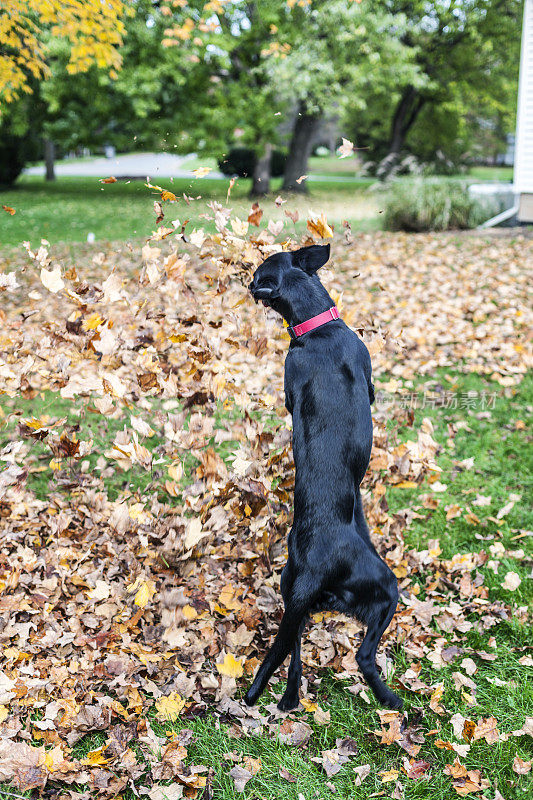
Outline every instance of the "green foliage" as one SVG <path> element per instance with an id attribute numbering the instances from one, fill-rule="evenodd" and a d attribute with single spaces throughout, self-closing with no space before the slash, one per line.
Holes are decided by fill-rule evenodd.
<path id="1" fill-rule="evenodd" d="M 287 41 L 290 47 L 286 56 L 272 59 L 268 65 L 269 74 L 279 93 L 306 114 L 338 114 L 348 107 L 356 115 L 365 111 L 367 93 L 373 93 L 376 82 L 383 86 L 400 79 L 421 86 L 425 80 L 416 62 L 417 48 L 412 46 L 409 40 L 410 20 L 402 9 L 390 14 L 387 3 L 356 3 L 339 0 L 335 2 L 321 0 L 309 6 L 293 8 L 293 21 Z"/>
<path id="2" fill-rule="evenodd" d="M 407 116 L 414 112 L 405 147 L 423 161 L 434 161 L 439 150 L 455 163 L 496 154 L 514 124 L 522 0 L 467 0 L 459 6 L 440 0 L 429 5 L 422 0 L 406 4 L 401 0 L 356 3 L 342 0 L 290 4 L 264 0 L 213 4 L 211 24 L 202 25 L 203 0 L 163 7 L 150 0 L 136 0 L 134 17 L 124 19 L 127 32 L 120 53 L 123 68 L 113 77 L 94 66 L 84 74 L 68 75 L 69 46 L 63 39 L 50 37 L 47 46 L 51 73 L 47 82 L 36 83 L 31 117 L 34 129 L 52 139 L 61 153 L 83 146 L 94 148 L 110 143 L 120 150 L 158 149 L 217 156 L 231 145 L 250 147 L 259 158 L 266 144 L 283 144 L 282 122 L 293 120 L 296 107 L 304 114 L 339 117 L 341 131 L 376 160 L 388 153 L 393 117 L 408 91 L 414 97 Z M 184 25 L 189 18 L 195 22 L 193 32 L 177 46 L 165 46 L 167 28 Z"/>
<path id="3" fill-rule="evenodd" d="M 401 230 L 409 232 L 438 231 L 473 228 L 487 217 L 486 211 L 469 195 L 466 185 L 460 182 L 435 179 L 419 179 L 394 182 L 388 193 L 385 206 L 384 221 L 385 229 L 397 231 Z"/>
<path id="4" fill-rule="evenodd" d="M 514 131 L 523 0 L 467 0 L 461 4 L 440 0 L 429 4 L 423 0 L 406 3 L 402 0 L 384 0 L 379 4 L 395 15 L 409 14 L 409 29 L 400 33 L 400 40 L 411 48 L 417 69 L 416 83 L 405 70 L 390 70 L 387 75 L 379 68 L 358 97 L 364 112 L 357 106 L 347 106 L 345 112 L 346 135 L 353 137 L 359 147 L 367 147 L 370 158 L 379 159 L 388 153 L 392 144 L 394 119 L 401 130 L 400 146 L 425 161 L 431 160 L 439 150 L 454 161 L 489 157 L 505 149 L 505 135 Z"/>
<path id="5" fill-rule="evenodd" d="M 125 20 L 127 34 L 121 50 L 122 70 L 114 77 L 94 66 L 83 74 L 65 75 L 69 54 L 67 43 L 59 39 L 52 40 L 49 47 L 52 74 L 49 80 L 41 84 L 38 100 L 45 108 L 43 131 L 64 152 L 86 146 L 93 149 L 111 143 L 119 150 L 168 149 L 188 153 L 196 148 L 183 132 L 194 106 L 191 98 L 195 97 L 197 105 L 207 101 L 206 91 L 209 72 L 202 64 L 192 64 L 179 49 L 163 47 L 161 41 L 166 23 L 160 11 L 150 0 L 140 0 L 135 5 L 135 16 Z"/>

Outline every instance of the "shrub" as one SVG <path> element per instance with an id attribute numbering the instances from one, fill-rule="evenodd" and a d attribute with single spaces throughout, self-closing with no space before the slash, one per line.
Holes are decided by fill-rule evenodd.
<path id="1" fill-rule="evenodd" d="M 219 168 L 223 174 L 229 177 L 237 175 L 239 177 L 251 177 L 254 171 L 256 160 L 255 152 L 250 148 L 238 147 L 232 149 L 218 161 Z"/>
<path id="2" fill-rule="evenodd" d="M 391 186 L 387 196 L 384 212 L 384 227 L 389 230 L 401 230 L 409 232 L 438 231 L 473 228 L 489 216 L 486 210 L 477 201 L 470 197 L 466 184 L 444 180 L 419 178 L 411 181 L 398 181 Z"/>
<path id="3" fill-rule="evenodd" d="M 271 168 L 271 173 L 272 177 L 282 177 L 285 172 L 285 168 L 287 160 L 287 154 L 280 150 L 276 149 L 272 151 Z"/>
<path id="4" fill-rule="evenodd" d="M 257 158 L 254 149 L 243 147 L 237 147 L 231 149 L 226 156 L 219 159 L 218 164 L 219 168 L 223 174 L 229 177 L 237 175 L 239 177 L 252 177 L 253 175 Z M 271 173 L 272 177 L 281 177 L 284 173 L 287 155 L 279 150 L 273 150 L 271 162 Z"/>

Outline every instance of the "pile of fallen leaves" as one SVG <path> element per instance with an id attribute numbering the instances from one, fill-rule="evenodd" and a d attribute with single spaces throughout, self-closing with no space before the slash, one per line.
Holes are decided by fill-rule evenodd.
<path id="1" fill-rule="evenodd" d="M 231 720 L 237 735 L 270 731 L 276 708 L 246 709 L 236 695 L 249 681 L 277 626 L 281 612 L 279 578 L 284 562 L 294 474 L 290 418 L 283 406 L 283 362 L 289 339 L 281 323 L 252 302 L 245 289 L 254 268 L 269 254 L 302 243 L 290 239 L 281 223 L 264 223 L 257 205 L 246 220 L 232 218 L 228 209 L 213 202 L 208 212 L 217 230 L 214 235 L 175 224 L 159 228 L 138 254 L 133 248 L 104 249 L 83 265 L 56 259 L 46 243 L 0 273 L 0 392 L 11 398 L 36 398 L 49 391 L 87 413 L 123 423 L 108 450 L 99 452 L 60 417 L 18 418 L 16 432 L 0 454 L 0 777 L 25 790 L 52 783 L 84 785 L 112 797 L 134 783 L 153 800 L 161 798 L 160 781 L 173 779 L 175 796 L 194 797 L 209 781 L 209 765 L 185 766 L 191 731 L 161 737 L 149 723 L 148 710 L 159 720 L 189 719 L 209 708 Z M 374 410 L 375 443 L 364 495 L 368 520 L 378 549 L 398 576 L 402 601 L 380 649 L 380 666 L 391 669 L 390 642 L 403 645 L 411 666 L 394 680 L 406 691 L 425 697 L 436 714 L 442 714 L 442 685 L 427 685 L 420 677 L 422 656 L 439 665 L 461 657 L 460 636 L 473 627 L 487 631 L 511 615 L 506 604 L 490 602 L 477 568 L 488 559 L 503 557 L 498 548 L 443 560 L 437 539 L 420 552 L 404 548 L 402 533 L 416 512 L 388 513 L 387 486 L 439 482 L 438 447 L 428 418 L 405 444 L 391 437 L 389 421 L 412 427 L 413 415 L 400 400 L 410 381 L 439 367 L 484 373 L 506 388 L 518 384 L 527 368 L 527 265 L 533 257 L 531 240 L 449 236 L 350 235 L 333 239 L 333 257 L 323 276 L 346 322 L 362 335 L 393 402 Z M 312 668 L 329 667 L 352 682 L 350 691 L 369 701 L 353 656 L 362 632 L 355 620 L 319 613 L 304 640 L 303 661 Z M 473 739 L 501 740 L 494 718 L 473 721 L 454 715 L 455 740 L 434 743 L 451 751 L 450 777 L 459 794 L 484 788 L 482 775 L 460 764 Z M 417 759 L 423 737 L 414 721 L 397 712 L 380 712 L 382 741 L 403 747 L 407 776 L 423 775 L 429 765 Z M 147 491 L 108 496 L 106 478 L 134 466 L 153 476 Z M 38 499 L 27 486 L 29 474 L 44 467 L 32 452 L 37 440 L 49 448 L 47 464 L 54 472 L 47 500 Z M 334 775 L 356 750 L 349 739 L 318 758 L 327 775 Z M 310 726 L 291 715 L 281 725 L 280 740 L 300 747 L 312 735 Z M 476 664 L 467 656 L 453 674 L 457 685 L 474 705 Z M 78 740 L 94 731 L 106 731 L 106 743 L 79 759 L 72 754 Z M 261 765 L 247 759 L 230 770 L 240 790 Z M 323 217 L 309 221 L 306 244 L 333 234 Z M 304 698 L 319 725 L 328 722 L 328 713 Z M 424 506 L 430 512 L 439 503 L 430 491 Z M 419 600 L 418 578 L 425 583 L 425 600 Z M 356 768 L 358 782 L 365 780 L 365 767 Z M 382 781 L 397 780 L 393 769 Z M 192 463 L 192 479 L 183 477 Z"/>

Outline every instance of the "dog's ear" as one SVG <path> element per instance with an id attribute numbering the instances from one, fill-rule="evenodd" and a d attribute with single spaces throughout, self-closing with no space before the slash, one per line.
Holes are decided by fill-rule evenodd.
<path id="1" fill-rule="evenodd" d="M 313 274 L 328 261 L 330 254 L 330 244 L 325 245 L 314 245 L 301 248 L 291 253 L 292 261 L 293 266 L 298 267 L 309 275 Z"/>

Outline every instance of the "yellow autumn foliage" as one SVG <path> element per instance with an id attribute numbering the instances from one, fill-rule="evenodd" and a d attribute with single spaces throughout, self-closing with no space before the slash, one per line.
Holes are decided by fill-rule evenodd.
<path id="1" fill-rule="evenodd" d="M 24 93 L 31 93 L 30 78 L 43 79 L 49 75 L 43 32 L 67 40 L 70 45 L 70 57 L 67 70 L 70 74 L 85 72 L 94 64 L 112 71 L 120 68 L 122 58 L 116 49 L 122 44 L 125 27 L 122 19 L 125 15 L 134 13 L 133 7 L 122 0 L 108 0 L 104 3 L 99 0 L 2 0 L 0 7 L 0 103 L 9 103 Z"/>

